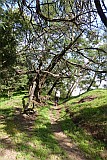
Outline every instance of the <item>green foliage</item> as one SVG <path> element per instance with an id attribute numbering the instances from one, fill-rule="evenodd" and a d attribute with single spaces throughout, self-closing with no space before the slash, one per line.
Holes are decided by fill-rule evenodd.
<path id="1" fill-rule="evenodd" d="M 56 1 L 48 0 L 40 0 L 40 13 L 37 13 L 35 5 L 33 1 L 27 1 L 25 6 L 21 1 L 9 1 L 1 0 L 0 3 L 1 6 L 0 11 L 0 19 L 1 17 L 0 26 L 0 39 L 1 43 L 0 58 L 0 82 L 1 86 L 0 90 L 6 90 L 7 93 L 9 88 L 15 88 L 15 90 L 28 88 L 28 83 L 27 76 L 36 78 L 36 74 L 31 74 L 32 71 L 36 71 L 40 66 L 42 71 L 40 74 L 40 81 L 42 81 L 39 87 L 43 87 L 41 90 L 43 89 L 47 91 L 51 88 L 55 80 L 50 74 L 44 78 L 44 71 L 49 71 L 53 74 L 59 74 L 63 77 L 72 76 L 67 79 L 61 78 L 56 86 L 59 86 L 64 96 L 71 86 L 75 84 L 74 86 L 79 86 L 81 90 L 87 90 L 89 84 L 92 80 L 93 82 L 91 86 L 96 86 L 95 81 L 96 78 L 101 78 L 102 74 L 98 75 L 94 78 L 93 77 L 94 74 L 90 70 L 96 71 L 101 70 L 106 70 L 106 66 L 103 59 L 106 59 L 106 53 L 101 50 L 96 50 L 96 45 L 99 46 L 101 42 L 106 43 L 106 37 L 104 34 L 104 27 L 99 33 L 99 28 L 92 29 L 95 24 L 94 19 L 97 16 L 91 14 L 94 10 L 93 6 L 89 3 L 82 1 L 74 1 L 60 0 Z M 24 76 L 17 76 L 14 71 L 18 69 L 25 72 L 29 71 L 29 73 Z M 57 57 L 67 49 L 65 48 L 69 48 L 61 58 L 54 60 L 56 55 Z M 69 91 L 69 96 L 72 94 L 74 87 Z M 53 68 L 49 70 L 49 65 L 50 67 L 53 61 Z M 4 7 L 2 6 L 3 2 L 6 2 Z M 106 51 L 106 46 L 102 47 Z M 85 63 L 85 59 L 86 59 L 88 63 Z M 69 47 L 70 42 L 72 45 Z M 10 69 L 14 67 L 14 70 Z M 105 73 L 103 76 L 106 77 Z M 77 38 L 80 34 L 81 36 Z M 40 63 L 42 63 L 41 68 Z M 48 21 L 50 18 L 50 22 Z M 87 70 L 84 69 L 91 69 Z"/>
<path id="2" fill-rule="evenodd" d="M 0 46 L 1 50 L 0 48 L 0 69 L 1 67 L 4 68 L 8 68 L 14 64 L 16 57 L 16 42 L 15 38 L 13 34 L 11 23 L 9 18 L 6 18 L 9 16 L 8 13 L 4 13 L 1 18 L 2 18 L 2 25 L 0 27 L 0 42 L 1 40 Z"/>
<path id="3" fill-rule="evenodd" d="M 1 94 L 7 94 L 7 96 L 9 92 L 13 92 L 15 90 L 21 90 L 25 89 L 28 81 L 27 79 L 27 75 L 16 75 L 15 69 L 26 69 L 26 65 L 25 58 L 27 57 L 20 55 L 22 54 L 18 54 L 18 49 L 19 51 L 18 44 L 22 42 L 25 35 L 24 34 L 28 28 L 28 22 L 26 19 L 25 23 L 19 12 L 19 10 L 15 9 L 17 10 L 8 9 L 10 10 L 3 10 L 2 8 L 1 12 L 2 12 L 0 16 L 1 17 L 0 28 L 0 42 L 1 40 L 0 47 L 0 86 L 0 90 Z"/>

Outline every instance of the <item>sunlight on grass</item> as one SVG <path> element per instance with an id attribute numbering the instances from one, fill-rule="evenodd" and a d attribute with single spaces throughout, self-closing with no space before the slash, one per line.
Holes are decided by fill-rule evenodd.
<path id="1" fill-rule="evenodd" d="M 50 155 L 57 155 L 58 160 L 59 159 L 65 159 L 66 155 L 64 151 L 60 148 L 52 133 L 51 128 L 49 113 L 50 108 L 49 106 L 41 107 L 37 108 L 38 114 L 39 114 L 33 121 L 32 119 L 32 115 L 30 120 L 30 117 L 26 115 L 25 117 L 21 114 L 20 113 L 16 115 L 15 110 L 15 108 L 22 108 L 22 99 L 23 95 L 17 94 L 9 99 L 0 99 L 0 112 L 1 118 L 0 116 L 1 121 L 0 126 L 0 137 L 1 139 L 0 148 L 2 148 L 2 153 L 6 149 L 10 150 L 14 150 L 15 153 L 16 151 L 16 159 L 20 159 L 33 160 L 37 159 L 46 160 L 50 157 L 53 157 Z"/>
<path id="2" fill-rule="evenodd" d="M 60 147 L 53 134 L 51 129 L 50 116 L 50 105 L 40 107 L 36 108 L 38 115 L 33 120 L 31 116 L 25 116 L 19 113 L 16 114 L 15 109 L 18 108 L 22 109 L 22 100 L 23 94 L 16 94 L 10 99 L 4 98 L 0 98 L 0 136 L 1 140 L 0 147 L 3 150 L 7 149 L 16 152 L 16 158 L 22 160 L 24 159 L 31 160 L 39 159 L 44 160 L 51 160 L 51 158 L 56 158 L 60 160 L 64 160 L 67 156 L 64 150 L 60 148 Z M 81 149 L 85 153 L 86 157 L 90 158 L 92 160 L 100 160 L 104 158 L 103 153 L 106 152 L 107 148 L 106 142 L 107 138 L 107 90 L 94 90 L 96 91 L 91 91 L 84 94 L 76 98 L 73 98 L 64 104 L 60 105 L 61 109 L 60 113 L 60 117 L 57 122 L 62 126 L 62 131 L 72 139 Z M 91 101 L 87 101 L 78 103 L 82 98 L 85 98 L 89 96 L 96 96 L 96 98 Z M 65 106 L 68 107 L 71 112 L 73 112 L 73 116 L 71 118 L 65 111 Z M 54 116 L 57 111 L 53 111 Z"/>
<path id="3" fill-rule="evenodd" d="M 107 90 L 94 90 L 89 92 L 88 92 L 76 98 L 74 98 L 65 103 L 67 104 L 66 105 L 73 114 L 73 115 L 71 118 L 67 115 L 68 116 L 64 117 L 63 121 L 60 122 L 64 132 L 82 149 L 88 157 L 94 160 L 94 159 L 99 160 L 103 159 L 104 158 L 100 155 L 106 150 L 107 153 L 107 144 L 106 146 L 107 138 L 107 114 Z M 90 97 L 95 96 L 95 99 L 94 99 L 90 101 L 79 101 L 82 100 L 84 98 Z M 106 157 L 107 159 L 107 155 L 105 155 Z"/>

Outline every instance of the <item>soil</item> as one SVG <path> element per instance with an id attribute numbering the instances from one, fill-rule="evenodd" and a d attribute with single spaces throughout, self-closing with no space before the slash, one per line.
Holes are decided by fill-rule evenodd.
<path id="1" fill-rule="evenodd" d="M 58 124 L 58 122 L 60 118 L 60 114 L 61 110 L 60 106 L 55 106 L 51 108 L 49 114 L 50 114 L 51 128 L 52 131 L 55 137 L 55 138 L 59 144 L 60 147 L 67 153 L 67 157 L 66 160 L 88 160 L 83 153 L 73 141 L 63 133 L 62 129 L 59 122 Z M 17 124 L 20 129 L 20 130 L 25 131 L 29 134 L 29 137 L 32 133 L 33 127 L 34 127 L 35 119 L 37 114 L 36 112 L 29 116 L 25 114 L 18 114 L 21 112 L 20 108 L 15 108 L 15 115 L 13 121 Z M 5 136 L 7 135 L 2 135 L 2 139 L 0 141 L 1 143 L 6 145 L 5 148 L 1 148 L 0 151 L 0 160 L 17 160 L 15 159 L 25 160 L 22 158 L 17 158 L 18 151 L 17 153 L 15 150 L 15 146 L 16 145 L 12 144 L 10 137 Z M 95 99 L 96 97 L 97 96 L 86 97 L 75 103 L 82 103 L 86 101 L 91 101 Z M 51 155 L 49 158 L 49 160 L 59 160 L 58 156 L 56 155 Z M 65 108 L 66 113 L 69 113 L 70 116 L 72 117 L 74 113 L 69 112 L 69 109 L 67 108 Z M 3 122 L 6 117 L 0 116 L 0 120 L 2 124 Z M 101 156 L 103 157 L 107 157 L 107 153 L 105 152 L 103 152 Z M 95 133 L 91 127 L 87 126 L 91 131 L 89 131 L 91 134 L 92 130 L 94 135 Z M 97 133 L 97 125 L 95 129 Z M 23 124 L 23 128 L 21 127 Z M 56 115 L 55 113 L 56 110 Z"/>
<path id="2" fill-rule="evenodd" d="M 66 160 L 87 160 L 87 159 L 82 152 L 78 147 L 77 145 L 73 143 L 71 139 L 64 134 L 59 123 L 58 124 L 58 120 L 60 117 L 60 113 L 61 109 L 60 106 L 54 107 L 55 108 L 51 108 L 49 113 L 50 115 L 50 119 L 52 126 L 51 124 L 51 129 L 55 137 L 55 138 L 59 144 L 60 147 L 66 152 L 67 156 Z M 18 108 L 15 108 L 15 115 L 13 120 L 18 126 L 16 127 L 21 128 L 19 129 L 23 131 L 23 130 L 27 132 L 28 135 L 32 134 L 32 132 L 36 116 L 37 113 L 33 114 L 30 116 L 29 116 L 25 114 L 20 114 L 18 113 L 22 111 Z M 11 140 L 10 138 L 3 135 L 1 141 L 1 143 L 6 145 L 4 150 L 4 148 L 1 148 L 0 151 L 0 160 L 14 160 L 18 159 L 17 156 L 17 154 L 19 153 L 15 152 L 15 144 L 12 144 Z M 52 154 L 49 160 L 58 160 L 59 157 L 58 157 L 54 155 L 52 157 Z M 5 117 L 1 117 L 1 120 L 5 119 L 3 118 Z M 20 160 L 23 160 L 22 156 L 21 158 L 20 156 Z M 57 110 L 55 115 L 54 113 L 55 109 L 56 111 Z M 23 127 L 23 128 L 21 127 L 22 125 Z"/>
<path id="3" fill-rule="evenodd" d="M 67 160 L 87 160 L 87 159 L 80 149 L 78 148 L 76 144 L 73 143 L 71 139 L 64 134 L 59 123 L 58 124 L 58 120 L 60 117 L 60 106 L 57 106 L 56 108 L 56 106 L 50 110 L 50 118 L 52 126 L 52 132 L 53 132 L 55 137 L 59 144 L 62 149 L 66 151 L 68 158 L 67 156 Z M 57 110 L 56 116 L 55 114 L 53 114 L 54 109 Z"/>
<path id="4" fill-rule="evenodd" d="M 76 103 L 81 103 L 94 100 L 94 99 L 98 97 L 96 96 L 88 96 L 86 97 L 81 99 Z"/>

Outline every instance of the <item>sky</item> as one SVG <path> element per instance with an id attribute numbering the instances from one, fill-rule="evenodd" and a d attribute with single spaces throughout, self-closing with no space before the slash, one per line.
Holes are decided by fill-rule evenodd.
<path id="1" fill-rule="evenodd" d="M 72 96 L 76 96 L 84 92 L 85 91 L 80 91 L 80 88 L 76 87 L 73 92 L 72 95 Z M 96 82 L 98 83 L 96 84 L 100 86 L 97 88 L 103 89 L 105 84 L 107 87 L 107 78 L 106 80 L 102 80 L 101 84 L 100 85 L 99 84 L 99 82 Z M 94 88 L 93 87 L 93 89 L 94 89 Z"/>

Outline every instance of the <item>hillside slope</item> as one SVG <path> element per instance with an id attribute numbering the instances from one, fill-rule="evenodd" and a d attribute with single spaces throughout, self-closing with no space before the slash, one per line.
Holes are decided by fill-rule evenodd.
<path id="1" fill-rule="evenodd" d="M 61 116 L 63 117 L 63 121 L 60 122 L 62 126 L 64 132 L 76 142 L 87 155 L 88 156 L 92 159 L 107 159 L 107 90 L 100 89 L 96 90 L 93 90 L 81 95 L 81 96 L 76 97 L 72 98 L 65 103 L 63 104 L 66 112 L 65 116 Z"/>
<path id="2" fill-rule="evenodd" d="M 22 109 L 22 98 L 25 94 L 16 94 L 9 99 L 4 97 L 0 98 L 0 160 L 13 160 L 17 159 L 24 160 L 24 159 L 31 160 L 36 160 L 34 159 L 41 160 L 68 160 L 70 157 L 70 160 L 74 160 L 74 158 L 77 160 L 81 159 L 94 160 L 107 160 L 107 90 L 92 90 L 78 97 L 74 97 L 69 100 L 65 102 L 61 102 L 59 106 L 53 106 L 54 102 L 48 100 L 43 106 L 43 104 L 35 108 L 34 114 L 28 114 L 30 115 L 23 114 Z"/>

